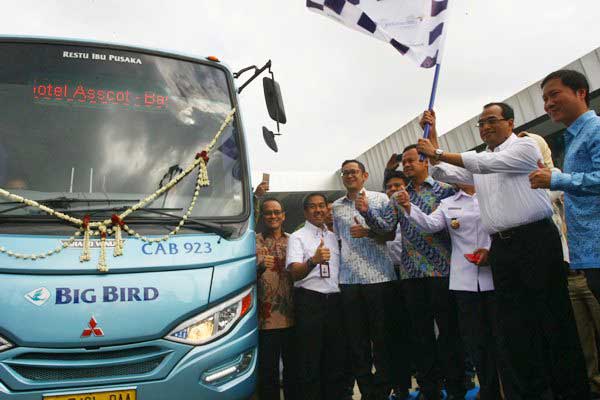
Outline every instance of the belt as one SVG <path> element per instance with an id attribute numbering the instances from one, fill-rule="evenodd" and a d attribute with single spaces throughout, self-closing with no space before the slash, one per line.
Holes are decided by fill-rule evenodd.
<path id="1" fill-rule="evenodd" d="M 492 239 L 497 240 L 506 240 L 510 239 L 515 236 L 518 236 L 525 233 L 529 230 L 533 228 L 537 228 L 549 224 L 554 224 L 550 218 L 545 218 L 528 224 L 522 225 L 502 231 L 495 233 L 491 235 Z"/>
<path id="2" fill-rule="evenodd" d="M 321 298 L 325 298 L 325 299 L 339 295 L 340 295 L 340 292 L 338 292 L 324 293 L 300 287 L 294 287 L 294 292 L 296 292 L 296 294 L 303 294 L 310 295 Z"/>

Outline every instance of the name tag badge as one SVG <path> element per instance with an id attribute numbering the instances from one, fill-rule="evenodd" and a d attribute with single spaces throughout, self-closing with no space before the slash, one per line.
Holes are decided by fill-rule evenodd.
<path id="1" fill-rule="evenodd" d="M 324 264 L 320 264 L 320 277 L 323 278 L 330 278 L 330 267 L 328 263 L 322 263 Z"/>
<path id="2" fill-rule="evenodd" d="M 451 221 L 451 227 L 454 229 L 458 229 L 460 227 L 460 223 L 457 218 L 452 218 Z"/>

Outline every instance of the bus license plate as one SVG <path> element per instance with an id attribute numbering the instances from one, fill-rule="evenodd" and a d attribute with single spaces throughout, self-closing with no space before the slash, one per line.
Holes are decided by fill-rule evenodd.
<path id="1" fill-rule="evenodd" d="M 78 393 L 74 394 L 60 395 L 51 395 L 42 397 L 45 400 L 136 400 L 136 389 L 131 389 L 129 390 L 106 391 L 100 392 Z"/>

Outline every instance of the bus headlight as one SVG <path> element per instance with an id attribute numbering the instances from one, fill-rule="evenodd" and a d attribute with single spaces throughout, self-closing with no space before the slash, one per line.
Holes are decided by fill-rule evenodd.
<path id="1" fill-rule="evenodd" d="M 252 307 L 253 301 L 253 288 L 251 288 L 233 298 L 229 299 L 194 317 L 186 321 L 179 325 L 164 338 L 177 342 L 194 345 L 200 345 L 213 340 L 227 333 L 237 321 L 247 314 Z"/>
<path id="2" fill-rule="evenodd" d="M 13 347 L 13 345 L 5 339 L 4 338 L 0 336 L 0 352 L 2 352 L 9 349 Z"/>

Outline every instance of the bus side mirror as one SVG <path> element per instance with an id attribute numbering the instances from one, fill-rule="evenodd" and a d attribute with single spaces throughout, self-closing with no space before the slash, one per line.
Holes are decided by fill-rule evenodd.
<path id="1" fill-rule="evenodd" d="M 285 124 L 287 121 L 279 84 L 273 79 L 268 77 L 263 77 L 263 86 L 266 104 L 270 118 L 278 123 Z"/>
<path id="2" fill-rule="evenodd" d="M 263 126 L 262 130 L 263 134 L 263 138 L 265 142 L 270 149 L 275 152 L 278 152 L 278 148 L 277 144 L 275 140 L 275 136 L 281 135 L 277 133 L 274 133 L 267 128 Z"/>

